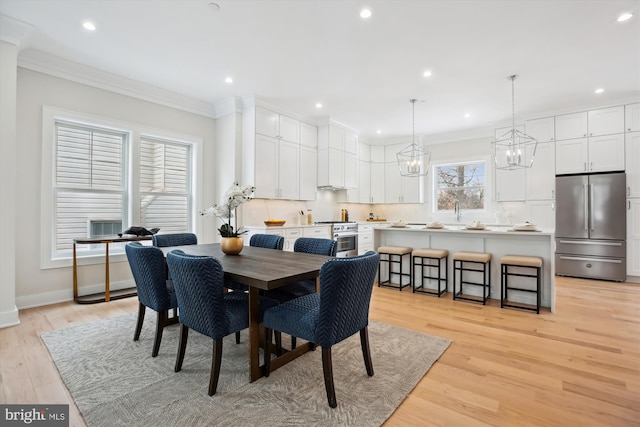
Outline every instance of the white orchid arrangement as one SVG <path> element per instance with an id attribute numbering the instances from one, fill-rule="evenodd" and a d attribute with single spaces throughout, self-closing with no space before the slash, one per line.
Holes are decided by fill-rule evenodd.
<path id="1" fill-rule="evenodd" d="M 253 198 L 252 195 L 255 190 L 255 186 L 240 186 L 236 180 L 225 193 L 223 198 L 224 202 L 220 204 L 216 204 L 200 212 L 201 216 L 215 216 L 223 220 L 223 224 L 218 230 L 222 237 L 237 237 L 247 231 L 240 232 L 237 228 L 237 216 L 235 215 L 237 207 L 244 202 Z M 231 224 L 231 219 L 236 217 L 236 230 Z"/>

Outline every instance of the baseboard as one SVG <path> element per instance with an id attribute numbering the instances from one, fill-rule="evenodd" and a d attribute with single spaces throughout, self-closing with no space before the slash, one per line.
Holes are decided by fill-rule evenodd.
<path id="1" fill-rule="evenodd" d="M 4 312 L 0 312 L 0 328 L 3 328 L 18 325 L 20 322 L 19 317 L 19 313 L 18 309 L 15 305 L 12 310 L 6 311 Z"/>
<path id="2" fill-rule="evenodd" d="M 31 295 L 16 297 L 16 304 L 19 310 L 66 302 L 73 300 L 73 290 L 70 289 L 43 293 Z M 102 292 L 104 292 L 104 284 L 98 284 L 94 285 L 90 285 L 79 288 L 79 295 L 84 295 Z M 109 285 L 111 290 L 126 289 L 126 288 L 135 287 L 135 282 L 132 280 L 125 280 L 127 281 L 113 282 Z"/>
<path id="3" fill-rule="evenodd" d="M 640 285 L 640 277 L 638 276 L 627 276 L 626 282 L 631 283 L 639 283 Z"/>

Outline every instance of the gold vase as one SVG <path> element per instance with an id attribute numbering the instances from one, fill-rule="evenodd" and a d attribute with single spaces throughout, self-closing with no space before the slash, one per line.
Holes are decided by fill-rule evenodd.
<path id="1" fill-rule="evenodd" d="M 242 251 L 243 247 L 243 238 L 239 236 L 240 237 L 222 237 L 221 244 L 221 248 L 222 252 L 228 255 L 237 255 Z"/>

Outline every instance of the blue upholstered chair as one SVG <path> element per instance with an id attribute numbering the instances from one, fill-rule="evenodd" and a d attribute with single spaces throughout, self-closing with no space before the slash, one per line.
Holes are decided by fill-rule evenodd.
<path id="1" fill-rule="evenodd" d="M 248 327 L 249 322 L 248 305 L 248 295 L 243 292 L 224 292 L 224 273 L 220 262 L 212 257 L 188 255 L 179 250 L 174 250 L 167 255 L 167 261 L 171 270 L 177 297 L 180 308 L 180 342 L 174 370 L 178 373 L 182 368 L 188 338 L 189 328 L 194 330 L 213 339 L 212 367 L 210 377 L 208 392 L 210 396 L 216 393 L 222 355 L 223 337 Z M 260 300 L 261 313 L 266 308 L 275 306 L 278 302 L 267 300 Z"/>
<path id="2" fill-rule="evenodd" d="M 175 233 L 171 234 L 153 234 L 152 239 L 153 246 L 162 247 L 178 246 L 187 245 L 192 245 L 197 244 L 197 236 L 193 233 Z"/>
<path id="3" fill-rule="evenodd" d="M 284 241 L 284 237 L 279 235 L 271 234 L 256 234 L 251 237 L 250 242 L 250 246 L 255 247 L 259 247 L 279 250 L 283 250 Z M 247 291 L 248 287 L 246 285 L 232 281 L 225 281 L 225 287 L 237 291 Z"/>
<path id="4" fill-rule="evenodd" d="M 268 291 L 264 291 L 263 295 L 281 302 L 285 302 L 295 298 L 316 292 L 316 284 L 315 280 L 305 280 Z M 294 244 L 294 252 L 299 252 L 329 256 L 336 256 L 337 244 L 333 239 L 313 238 L 309 238 L 301 237 L 296 240 Z M 291 348 L 296 349 L 296 336 L 291 336 Z M 276 341 L 279 350 L 281 348 L 278 335 Z"/>
<path id="5" fill-rule="evenodd" d="M 139 306 L 137 323 L 134 335 L 134 342 L 139 339 L 147 306 L 157 312 L 156 334 L 152 354 L 152 358 L 157 356 L 161 342 L 164 327 L 179 322 L 176 309 L 178 305 L 174 289 L 170 281 L 166 281 L 165 259 L 161 250 L 151 246 L 144 246 L 137 242 L 131 242 L 124 247 L 132 273 L 136 284 Z M 169 309 L 173 309 L 173 316 L 169 317 Z"/>
<path id="6" fill-rule="evenodd" d="M 320 271 L 321 291 L 296 298 L 266 310 L 263 321 L 266 341 L 270 342 L 274 330 L 302 338 L 322 347 L 322 360 L 326 391 L 328 402 L 331 407 L 337 407 L 333 378 L 331 354 L 331 347 L 359 331 L 365 367 L 369 377 L 374 375 L 368 339 L 368 318 L 371 295 L 380 257 L 376 252 L 370 251 L 363 255 L 349 258 L 334 258 L 325 262 Z M 265 375 L 270 376 L 270 346 L 265 347 Z"/>

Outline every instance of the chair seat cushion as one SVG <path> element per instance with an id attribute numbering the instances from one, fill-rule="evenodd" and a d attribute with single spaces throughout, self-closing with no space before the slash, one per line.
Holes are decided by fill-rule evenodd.
<path id="1" fill-rule="evenodd" d="M 263 322 L 265 327 L 279 331 L 285 331 L 291 335 L 304 339 L 311 342 L 316 342 L 315 335 L 316 327 L 318 319 L 320 304 L 320 294 L 312 293 L 289 301 L 267 310 L 264 314 Z"/>
<path id="2" fill-rule="evenodd" d="M 485 263 L 491 260 L 492 255 L 490 253 L 472 252 L 457 252 L 453 254 L 453 260 L 467 261 Z"/>
<path id="3" fill-rule="evenodd" d="M 281 303 L 289 301 L 293 299 L 313 293 L 316 293 L 316 284 L 314 280 L 296 282 L 295 284 L 286 285 L 272 290 L 265 291 L 261 294 L 266 297 L 274 299 Z"/>
<path id="4" fill-rule="evenodd" d="M 390 254 L 403 255 L 411 253 L 413 249 L 411 247 L 389 246 L 382 246 L 378 248 L 377 252 L 379 253 Z"/>
<path id="5" fill-rule="evenodd" d="M 238 291 L 225 293 L 223 296 L 226 314 L 229 320 L 229 329 L 225 335 L 239 331 L 240 331 L 248 327 L 248 294 Z M 265 310 L 276 306 L 280 303 L 273 299 L 261 297 L 259 302 L 260 314 L 260 321 L 264 314 Z"/>
<path id="6" fill-rule="evenodd" d="M 438 259 L 448 256 L 449 252 L 448 250 L 432 249 L 416 249 L 412 251 L 412 256 L 416 257 L 422 257 Z"/>
<path id="7" fill-rule="evenodd" d="M 542 259 L 538 257 L 510 255 L 506 255 L 500 259 L 500 263 L 510 265 L 528 267 L 542 267 Z"/>

